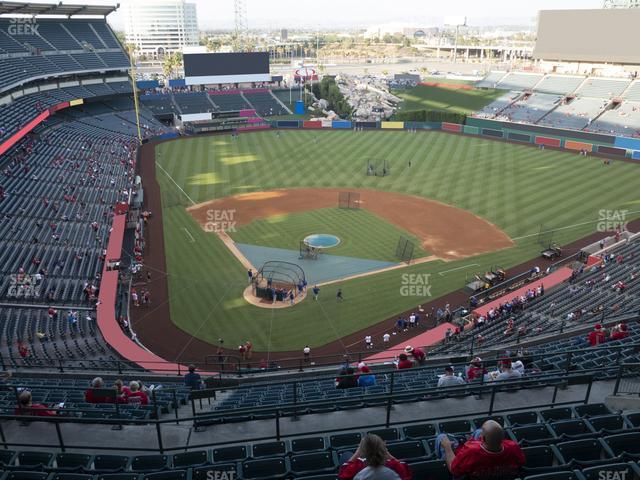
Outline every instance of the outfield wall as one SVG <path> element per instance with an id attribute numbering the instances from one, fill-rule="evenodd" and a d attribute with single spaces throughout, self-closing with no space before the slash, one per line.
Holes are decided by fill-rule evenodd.
<path id="1" fill-rule="evenodd" d="M 640 139 L 628 138 L 588 132 L 563 129 L 477 118 L 468 118 L 465 125 L 443 122 L 412 122 L 386 121 L 378 122 L 372 121 L 318 120 L 314 121 L 288 120 L 270 121 L 271 128 L 338 129 L 375 130 L 440 130 L 455 133 L 505 140 L 517 143 L 533 144 L 546 147 L 559 148 L 577 152 L 597 153 L 603 155 L 640 160 Z"/>

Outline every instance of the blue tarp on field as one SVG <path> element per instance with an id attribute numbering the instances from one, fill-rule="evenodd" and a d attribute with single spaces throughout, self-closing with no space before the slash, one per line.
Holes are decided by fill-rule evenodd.
<path id="1" fill-rule="evenodd" d="M 312 285 L 316 283 L 323 283 L 337 280 L 358 274 L 374 271 L 391 266 L 396 265 L 395 263 L 326 254 L 320 254 L 317 260 L 305 259 L 299 259 L 299 251 L 245 244 L 235 244 L 238 248 L 253 265 L 257 270 L 267 261 L 281 261 L 293 263 L 299 265 L 303 270 L 308 283 Z"/>

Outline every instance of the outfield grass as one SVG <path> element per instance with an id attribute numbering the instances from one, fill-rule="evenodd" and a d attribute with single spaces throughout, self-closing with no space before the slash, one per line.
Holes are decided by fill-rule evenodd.
<path id="1" fill-rule="evenodd" d="M 400 235 L 409 238 L 416 246 L 414 253 L 415 258 L 426 256 L 426 252 L 418 247 L 421 242 L 415 237 L 374 214 L 366 210 L 350 210 L 335 208 L 325 208 L 306 212 L 280 215 L 254 221 L 230 234 L 234 242 L 294 250 L 298 250 L 300 242 L 308 235 L 316 233 L 334 234 L 342 241 L 338 246 L 327 250 L 327 254 L 338 255 L 392 262 L 399 262 L 395 255 L 395 251 Z"/>
<path id="2" fill-rule="evenodd" d="M 502 95 L 504 91 L 491 89 L 475 90 L 457 90 L 439 87 L 423 86 L 419 85 L 411 89 L 392 92 L 405 101 L 400 106 L 399 111 L 430 110 L 436 110 L 467 114 L 480 110 L 487 105 Z"/>
<path id="3" fill-rule="evenodd" d="M 462 287 L 468 274 L 481 273 L 494 264 L 507 268 L 539 255 L 538 231 L 556 228 L 555 242 L 567 243 L 595 231 L 600 209 L 640 211 L 640 166 L 619 161 L 606 168 L 599 159 L 581 157 L 575 154 L 437 132 L 410 133 L 398 131 L 283 131 L 279 139 L 271 130 L 247 134 L 234 141 L 228 136 L 195 137 L 161 144 L 157 148 L 159 165 L 166 170 L 171 179 L 159 168 L 156 174 L 162 190 L 165 240 L 172 320 L 181 328 L 213 344 L 221 336 L 229 346 L 251 338 L 257 350 L 300 350 L 304 345 L 319 346 L 380 321 L 430 299 L 400 295 L 404 273 L 431 273 L 431 293 L 434 298 Z M 240 296 L 246 284 L 246 272 L 215 235 L 205 233 L 185 210 L 189 204 L 240 193 L 283 188 L 333 186 L 370 188 L 419 195 L 463 208 L 496 224 L 516 241 L 513 248 L 453 262 L 433 262 L 341 283 L 346 301 L 335 303 L 335 290 L 325 286 L 318 302 L 306 301 L 292 309 L 266 310 L 248 306 Z M 388 158 L 393 175 L 383 178 L 365 176 L 363 166 L 366 158 Z M 410 159 L 413 163 L 410 174 L 404 168 Z M 627 221 L 638 217 L 638 213 L 630 213 Z M 460 235 L 474 235 L 461 230 Z"/>

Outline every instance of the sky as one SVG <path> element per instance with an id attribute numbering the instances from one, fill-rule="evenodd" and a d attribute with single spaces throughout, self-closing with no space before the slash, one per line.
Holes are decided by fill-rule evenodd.
<path id="1" fill-rule="evenodd" d="M 521 25 L 530 25 L 534 23 L 538 11 L 544 9 L 600 8 L 604 0 L 391 0 L 245 0 L 247 7 L 247 17 L 249 28 L 299 28 L 364 27 L 391 22 L 404 22 L 417 26 L 442 26 L 446 16 L 466 16 L 468 25 L 480 26 L 514 24 Z M 187 0 L 197 4 L 199 29 L 223 28 L 230 29 L 234 27 L 234 0 Z M 63 0 L 63 3 L 116 4 L 114 0 Z M 122 28 L 122 22 L 117 13 L 109 17 L 110 23 L 116 28 Z M 120 4 L 129 1 L 142 2 L 146 0 L 120 0 Z"/>

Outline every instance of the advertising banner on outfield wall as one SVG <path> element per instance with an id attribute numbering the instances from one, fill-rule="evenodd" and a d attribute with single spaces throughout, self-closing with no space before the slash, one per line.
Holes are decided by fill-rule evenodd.
<path id="1" fill-rule="evenodd" d="M 465 120 L 467 125 L 483 128 L 498 129 L 506 129 L 531 134 L 539 134 L 575 140 L 582 140 L 594 143 L 609 145 L 613 145 L 616 139 L 614 136 L 562 129 L 534 125 L 522 124 L 492 120 L 469 117 Z"/>

